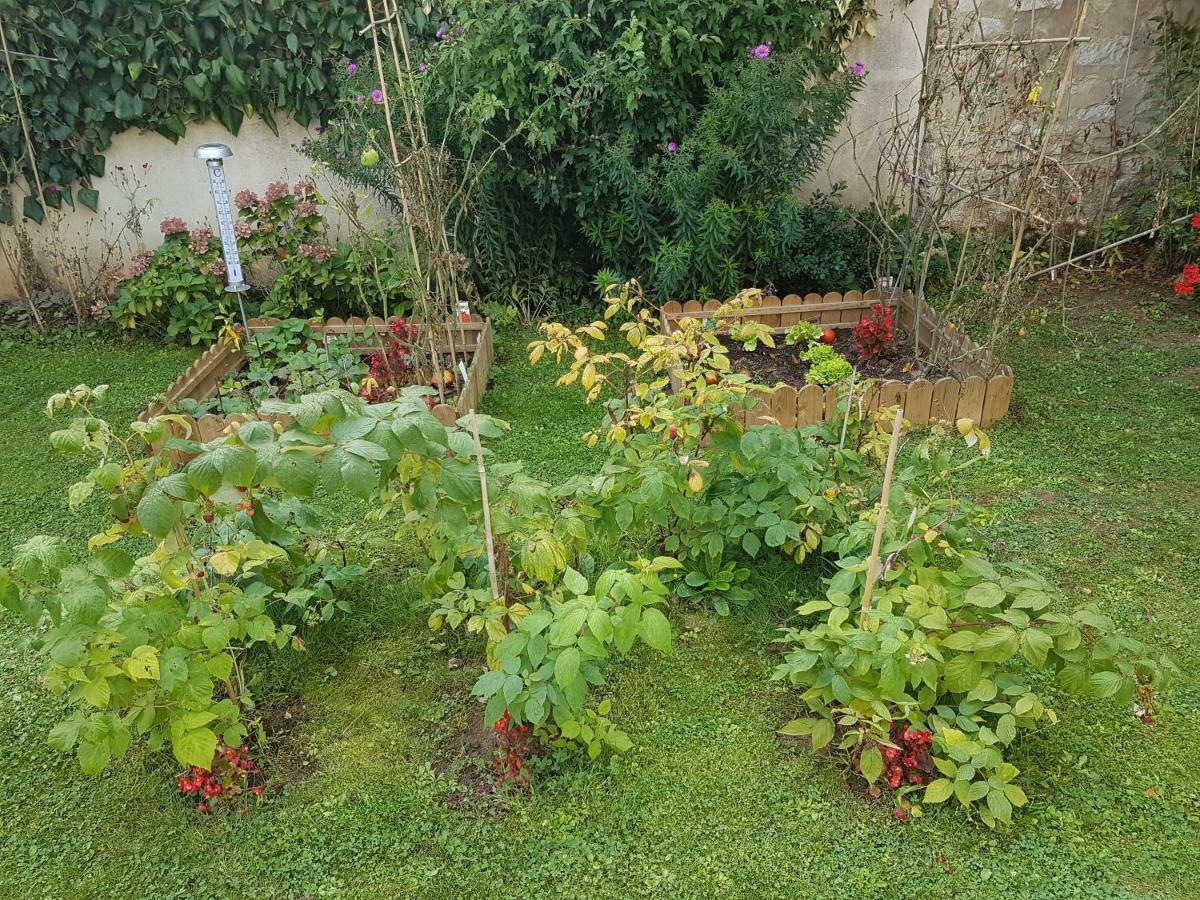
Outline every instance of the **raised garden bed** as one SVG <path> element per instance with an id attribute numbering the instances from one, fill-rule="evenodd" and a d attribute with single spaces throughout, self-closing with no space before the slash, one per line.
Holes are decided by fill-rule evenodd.
<path id="1" fill-rule="evenodd" d="M 885 301 L 897 308 L 898 346 L 910 346 L 915 331 L 922 351 L 909 370 L 904 372 L 905 359 L 873 361 L 862 368 L 859 379 L 873 379 L 864 399 L 865 410 L 902 405 L 906 418 L 916 425 L 967 418 L 985 427 L 1006 416 L 1010 406 L 1013 372 L 925 303 L 919 311 L 911 291 L 902 296 Z M 780 381 L 797 381 L 779 385 L 746 416 L 751 425 L 773 418 L 786 427 L 801 427 L 836 418 L 838 402 L 846 396 L 846 383 L 824 386 L 803 383 L 803 367 L 787 361 L 796 348 L 783 347 L 777 352 L 761 349 L 749 354 L 735 348 L 730 355 L 735 367 L 747 370 L 760 383 L 773 386 Z M 876 304 L 884 301 L 879 291 L 777 296 L 768 296 L 744 317 L 769 325 L 779 336 L 803 319 L 837 331 L 836 349 L 851 351 L 850 328 Z M 669 330 L 683 317 L 699 318 L 719 307 L 719 301 L 677 303 L 671 300 L 660 309 L 664 329 Z"/>
<path id="2" fill-rule="evenodd" d="M 453 360 L 462 361 L 468 372 L 464 383 L 460 371 L 454 372 L 454 384 L 445 388 L 451 395 L 432 406 L 432 412 L 443 424 L 450 424 L 477 407 L 484 393 L 494 354 L 491 321 L 474 316 L 468 321 L 450 323 L 447 334 L 434 336 L 434 348 L 444 361 L 446 370 L 454 370 Z M 141 415 L 142 421 L 187 405 L 187 401 L 201 403 L 217 397 L 220 385 L 229 377 L 245 367 L 248 359 L 245 349 L 223 342 L 210 347 L 165 391 L 161 399 L 151 404 Z M 335 319 L 311 322 L 309 328 L 318 335 L 348 339 L 352 348 L 367 356 L 382 351 L 390 323 L 380 317 Z M 183 414 L 182 419 L 191 429 L 192 440 L 211 441 L 228 429 L 256 417 L 254 413 L 238 412 L 229 413 L 212 412 L 195 416 Z M 248 323 L 250 341 L 280 324 L 278 319 L 251 319 Z M 182 436 L 182 427 L 171 432 Z"/>

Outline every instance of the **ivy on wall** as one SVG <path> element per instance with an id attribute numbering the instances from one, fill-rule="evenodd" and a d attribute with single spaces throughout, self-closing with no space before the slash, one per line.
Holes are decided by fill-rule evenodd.
<path id="1" fill-rule="evenodd" d="M 19 211 L 14 209 L 11 187 L 18 180 L 35 183 L 11 84 L 4 66 L 0 63 L 0 222 L 9 223 L 16 213 L 40 223 L 44 216 L 43 205 L 97 208 L 98 196 L 92 180 L 105 175 L 105 154 L 115 135 L 132 128 L 149 129 L 177 142 L 185 134 L 187 123 L 215 118 L 236 135 L 247 116 L 256 115 L 276 131 L 274 112 L 286 111 L 303 125 L 321 117 L 335 94 L 331 69 L 355 47 L 366 18 L 362 0 L 0 0 L 0 14 L 45 196 L 26 195 Z"/>

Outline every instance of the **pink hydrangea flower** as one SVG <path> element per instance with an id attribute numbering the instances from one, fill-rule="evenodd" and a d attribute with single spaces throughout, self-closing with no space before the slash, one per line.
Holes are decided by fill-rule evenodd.
<path id="1" fill-rule="evenodd" d="M 235 196 L 235 204 L 238 209 L 244 210 L 255 206 L 259 203 L 259 199 L 255 193 L 249 190 L 241 190 Z"/>
<path id="2" fill-rule="evenodd" d="M 318 212 L 316 205 L 308 200 L 302 200 L 295 206 L 295 213 L 298 218 L 306 218 L 316 216 Z"/>
<path id="3" fill-rule="evenodd" d="M 165 236 L 169 236 L 186 232 L 188 230 L 186 222 L 178 217 L 167 217 L 160 224 L 160 230 Z"/>
<path id="4" fill-rule="evenodd" d="M 203 255 L 207 253 L 209 249 L 212 236 L 211 230 L 208 227 L 192 230 L 189 235 L 189 250 L 198 255 Z"/>
<path id="5" fill-rule="evenodd" d="M 238 220 L 234 225 L 234 232 L 237 237 L 243 239 L 249 238 L 253 232 L 253 227 L 247 222 L 243 220 Z"/>
<path id="6" fill-rule="evenodd" d="M 272 203 L 281 199 L 287 196 L 289 192 L 289 187 L 286 181 L 276 181 L 269 184 L 266 190 L 265 198 L 268 203 Z"/>

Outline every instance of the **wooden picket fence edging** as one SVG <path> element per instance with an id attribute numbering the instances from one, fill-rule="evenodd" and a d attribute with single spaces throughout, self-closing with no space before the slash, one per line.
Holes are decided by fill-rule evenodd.
<path id="1" fill-rule="evenodd" d="M 911 291 L 885 301 L 879 291 L 776 296 L 764 296 L 760 303 L 739 317 L 768 325 L 779 335 L 801 320 L 836 329 L 852 327 L 875 304 L 886 301 L 898 309 L 897 323 L 911 336 L 914 331 L 922 349 L 941 361 L 954 374 L 934 381 L 919 379 L 909 383 L 891 379 L 873 382 L 861 400 L 865 412 L 893 405 L 902 405 L 906 419 L 916 425 L 967 418 L 986 428 L 1009 412 L 1013 385 L 1012 369 L 1001 364 L 940 313 L 922 302 L 919 307 Z M 798 388 L 780 384 L 747 414 L 746 423 L 752 425 L 773 419 L 786 427 L 802 427 L 837 418 L 837 407 L 848 389 L 844 383 L 828 386 L 808 385 Z M 665 302 L 660 312 L 663 329 L 668 332 L 684 317 L 700 318 L 716 310 L 722 301 Z M 678 389 L 678 378 L 673 374 L 672 383 Z"/>
<path id="2" fill-rule="evenodd" d="M 431 411 L 442 424 L 450 425 L 479 405 L 486 389 L 487 377 L 494 359 L 493 333 L 490 319 L 472 316 L 470 321 L 450 323 L 448 335 L 434 335 L 434 345 L 439 352 L 447 352 L 452 345 L 457 358 L 469 357 L 467 384 L 451 404 L 439 403 Z M 197 358 L 164 393 L 162 401 L 151 403 L 138 419 L 144 421 L 167 412 L 169 406 L 187 399 L 201 401 L 213 398 L 220 383 L 247 363 L 245 351 L 230 343 L 222 342 L 212 346 Z M 350 336 L 352 346 L 367 350 L 382 349 L 381 335 L 387 332 L 389 322 L 379 317 L 341 319 L 333 317 L 327 320 L 310 322 L 310 327 L 318 334 Z M 210 441 L 247 421 L 259 418 L 271 422 L 281 417 L 240 413 L 220 414 L 209 413 L 199 417 L 183 416 L 183 420 L 190 429 L 191 439 L 203 442 Z M 267 331 L 279 323 L 278 319 L 256 318 L 247 321 L 251 334 Z M 183 430 L 171 426 L 171 433 L 183 437 Z"/>

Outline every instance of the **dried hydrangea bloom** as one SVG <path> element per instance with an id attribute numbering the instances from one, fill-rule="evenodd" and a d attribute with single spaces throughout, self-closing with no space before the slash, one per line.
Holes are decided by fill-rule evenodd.
<path id="1" fill-rule="evenodd" d="M 186 232 L 188 230 L 186 222 L 182 219 L 178 217 L 167 217 L 160 224 L 160 230 L 164 235 L 169 236 Z"/>
<path id="2" fill-rule="evenodd" d="M 265 198 L 268 203 L 272 203 L 282 199 L 289 195 L 289 187 L 286 181 L 276 181 L 270 183 L 266 189 Z"/>
<path id="3" fill-rule="evenodd" d="M 249 190 L 242 190 L 237 193 L 235 197 L 235 204 L 237 208 L 243 210 L 251 208 L 259 204 L 259 199 L 255 193 Z"/>

